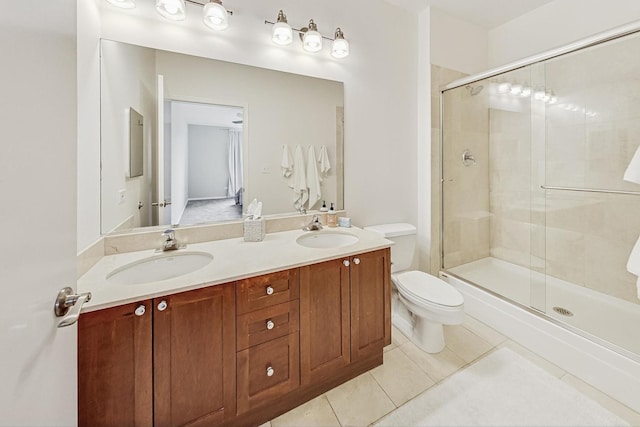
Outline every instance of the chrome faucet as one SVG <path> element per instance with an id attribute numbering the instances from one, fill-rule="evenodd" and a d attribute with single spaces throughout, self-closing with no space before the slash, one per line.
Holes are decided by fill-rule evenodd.
<path id="1" fill-rule="evenodd" d="M 305 231 L 314 231 L 321 230 L 323 227 L 318 216 L 319 215 L 313 215 L 312 221 L 306 226 L 302 228 Z"/>
<path id="2" fill-rule="evenodd" d="M 299 213 L 302 215 L 306 215 L 307 212 L 305 208 L 303 207 L 299 207 L 301 208 L 298 208 Z"/>
<path id="3" fill-rule="evenodd" d="M 179 249 L 178 242 L 176 238 L 175 237 L 175 231 L 172 229 L 167 229 L 161 234 L 164 239 L 162 250 L 163 251 L 175 250 Z"/>

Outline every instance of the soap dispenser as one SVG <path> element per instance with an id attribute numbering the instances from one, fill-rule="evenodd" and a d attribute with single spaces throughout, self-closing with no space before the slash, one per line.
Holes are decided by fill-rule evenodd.
<path id="1" fill-rule="evenodd" d="M 331 205 L 328 211 L 328 215 L 327 224 L 330 227 L 337 227 L 337 214 L 334 208 L 334 203 L 331 203 Z"/>
<path id="2" fill-rule="evenodd" d="M 321 222 L 326 225 L 328 224 L 328 213 L 329 209 L 327 207 L 326 202 L 327 201 L 323 200 L 322 206 L 319 210 L 321 213 Z"/>

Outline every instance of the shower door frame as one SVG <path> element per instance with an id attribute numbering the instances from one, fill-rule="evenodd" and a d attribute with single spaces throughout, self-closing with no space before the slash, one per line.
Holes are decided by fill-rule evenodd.
<path id="1" fill-rule="evenodd" d="M 450 276 L 479 288 L 497 298 L 514 305 L 545 320 L 590 340 L 632 360 L 640 363 L 640 355 L 632 352 L 586 331 L 566 323 L 561 322 L 541 311 L 513 300 L 462 277 L 448 271 L 444 265 L 445 256 L 444 239 L 444 114 L 444 92 L 453 89 L 468 85 L 525 67 L 587 48 L 595 46 L 630 35 L 640 32 L 640 21 L 636 21 L 585 38 L 554 49 L 549 50 L 508 64 L 456 80 L 440 87 L 439 91 L 440 163 L 440 226 L 439 230 L 440 254 L 440 275 L 446 278 Z"/>

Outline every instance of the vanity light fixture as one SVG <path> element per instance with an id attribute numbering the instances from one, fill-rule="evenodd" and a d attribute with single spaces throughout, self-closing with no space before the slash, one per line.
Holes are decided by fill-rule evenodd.
<path id="1" fill-rule="evenodd" d="M 291 27 L 288 23 L 285 15 L 281 9 L 278 14 L 277 21 L 274 25 L 272 31 L 272 41 L 279 45 L 288 45 L 292 43 L 293 37 L 293 31 Z"/>
<path id="2" fill-rule="evenodd" d="M 227 28 L 229 24 L 228 19 L 228 12 L 222 4 L 221 0 L 210 0 L 210 2 L 205 5 L 203 11 L 203 17 L 205 25 L 212 29 L 217 30 L 222 30 Z"/>
<path id="3" fill-rule="evenodd" d="M 107 0 L 109 3 L 117 7 L 125 9 L 130 9 L 135 8 L 135 0 Z"/>
<path id="4" fill-rule="evenodd" d="M 156 0 L 156 10 L 164 17 L 171 20 L 177 21 L 181 21 L 185 19 L 186 14 L 185 10 L 186 8 L 185 4 L 185 0 Z"/>
<path id="5" fill-rule="evenodd" d="M 323 38 L 332 42 L 331 55 L 336 58 L 343 58 L 349 55 L 349 43 L 344 37 L 343 31 L 339 28 L 337 28 L 333 39 L 322 35 L 318 30 L 317 25 L 312 18 L 310 20 L 308 26 L 300 28 L 293 28 L 288 24 L 286 15 L 281 9 L 278 14 L 276 22 L 265 20 L 265 24 L 269 24 L 273 25 L 271 36 L 273 43 L 280 45 L 289 45 L 292 41 L 294 31 L 298 33 L 302 42 L 302 46 L 305 51 L 313 53 L 323 50 Z"/>
<path id="6" fill-rule="evenodd" d="M 181 21 L 185 19 L 186 15 L 186 3 L 190 3 L 199 6 L 203 6 L 203 22 L 208 28 L 216 30 L 223 30 L 229 26 L 228 15 L 232 15 L 233 11 L 228 11 L 222 4 L 222 0 L 211 0 L 207 2 L 203 2 L 192 0 L 156 0 L 156 9 L 161 16 L 174 21 Z M 133 0 L 107 0 L 110 1 L 135 1 Z"/>

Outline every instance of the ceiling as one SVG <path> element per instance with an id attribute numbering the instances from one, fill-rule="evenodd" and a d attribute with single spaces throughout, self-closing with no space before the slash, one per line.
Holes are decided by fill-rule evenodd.
<path id="1" fill-rule="evenodd" d="M 554 0 L 385 0 L 392 4 L 414 12 L 420 11 L 429 6 L 432 6 L 443 11 L 452 16 L 488 29 L 494 28 L 543 5 L 549 3 Z"/>

